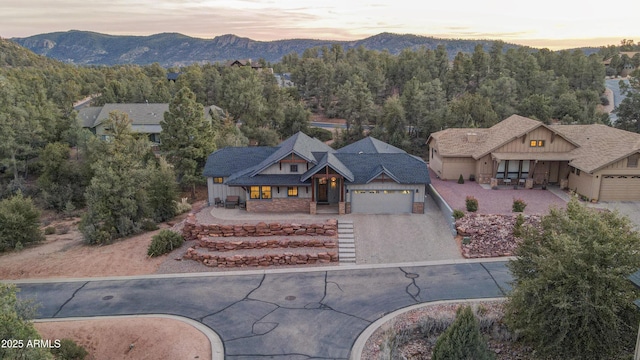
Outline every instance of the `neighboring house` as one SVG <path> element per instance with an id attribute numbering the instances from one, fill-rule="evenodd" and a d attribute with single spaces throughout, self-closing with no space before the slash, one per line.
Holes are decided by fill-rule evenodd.
<path id="1" fill-rule="evenodd" d="M 635 70 L 638 68 L 630 61 L 628 61 L 623 64 L 623 68 L 620 74 L 620 76 L 625 77 L 629 75 Z M 629 60 L 639 56 L 640 52 L 621 52 L 618 54 L 621 58 L 625 55 L 627 56 Z M 614 57 L 610 57 L 603 60 L 603 65 L 609 67 L 613 58 Z"/>
<path id="2" fill-rule="evenodd" d="M 132 122 L 131 127 L 134 132 L 147 134 L 151 142 L 156 143 L 160 143 L 160 133 L 162 129 L 160 123 L 164 118 L 164 113 L 169 110 L 169 103 L 125 103 L 123 104 L 117 103 L 115 104 L 106 104 L 101 107 L 87 107 L 79 110 L 78 117 L 82 127 L 90 129 L 93 133 L 103 139 L 107 139 L 110 135 L 109 130 L 104 122 L 112 111 L 118 111 L 127 114 L 129 118 Z M 205 115 L 210 119 L 214 111 L 223 116 L 221 109 L 215 106 L 210 106 L 205 108 Z"/>
<path id="3" fill-rule="evenodd" d="M 514 115 L 488 129 L 452 128 L 433 133 L 427 141 L 429 148 L 429 166 L 435 175 L 442 179 L 449 180 L 458 179 L 461 173 L 465 179 L 474 175 L 478 182 L 492 184 L 522 182 L 529 188 L 536 184 L 557 183 L 564 188 L 568 188 L 589 199 L 599 201 L 640 201 L 640 169 L 638 165 L 640 154 L 640 134 L 630 132 L 599 124 L 587 125 L 546 125 L 539 121 Z"/>
<path id="4" fill-rule="evenodd" d="M 283 88 L 292 87 L 296 85 L 291 81 L 291 74 L 289 73 L 277 73 L 273 75 L 276 79 L 278 86 Z"/>
<path id="5" fill-rule="evenodd" d="M 208 157 L 203 174 L 207 178 L 209 203 L 214 204 L 216 198 L 223 200 L 228 196 L 237 196 L 245 203 L 248 212 L 305 212 L 315 214 L 318 205 L 338 205 L 338 214 L 351 213 L 423 213 L 426 185 L 430 183 L 427 165 L 422 159 L 408 154 L 402 150 L 370 137 L 337 150 L 333 149 L 319 140 L 298 132 L 275 147 L 229 147 L 218 150 Z"/>
<path id="6" fill-rule="evenodd" d="M 256 61 L 252 61 L 252 59 L 243 59 L 239 60 L 233 60 L 227 61 L 226 66 L 233 67 L 233 66 L 238 67 L 250 67 L 255 70 L 260 71 L 264 70 L 265 69 L 270 72 L 273 73 L 273 69 L 271 68 L 263 68 L 260 64 L 260 63 Z"/>

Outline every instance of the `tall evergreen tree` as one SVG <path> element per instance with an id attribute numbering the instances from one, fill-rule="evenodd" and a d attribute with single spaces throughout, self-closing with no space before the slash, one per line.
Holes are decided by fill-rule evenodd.
<path id="1" fill-rule="evenodd" d="M 455 321 L 447 329 L 437 340 L 434 349 L 432 359 L 435 360 L 491 360 L 496 358 L 488 348 L 486 341 L 480 331 L 480 326 L 470 306 L 466 306 L 458 308 Z"/>
<path id="2" fill-rule="evenodd" d="M 184 185 L 195 185 L 201 178 L 201 172 L 207 157 L 215 148 L 213 123 L 205 118 L 203 106 L 196 102 L 195 94 L 188 88 L 181 88 L 169 104 L 169 111 L 164 114 L 164 118 L 161 122 L 162 131 L 160 135 L 161 144 L 160 148 L 169 162 L 173 164 L 179 182 Z"/>

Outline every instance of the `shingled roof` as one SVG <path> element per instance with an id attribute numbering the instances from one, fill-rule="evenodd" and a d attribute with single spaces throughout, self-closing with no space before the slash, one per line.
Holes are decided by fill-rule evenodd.
<path id="1" fill-rule="evenodd" d="M 133 126 L 154 125 L 159 125 L 164 118 L 164 113 L 169 110 L 169 103 L 108 103 L 101 107 L 89 107 L 80 110 L 78 116 L 83 123 L 83 127 L 88 127 L 92 128 L 97 126 L 104 120 L 109 118 L 109 114 L 113 111 L 118 111 L 127 114 Z M 204 115 L 208 117 L 211 111 L 221 113 L 223 110 L 216 106 L 209 106 L 204 108 Z"/>
<path id="2" fill-rule="evenodd" d="M 387 153 L 406 153 L 405 151 L 396 147 L 381 141 L 372 137 L 368 136 L 358 141 L 348 145 L 336 150 L 337 153 L 366 153 L 370 154 Z"/>
<path id="3" fill-rule="evenodd" d="M 468 156 L 478 159 L 500 147 L 540 127 L 544 127 L 560 136 L 577 147 L 561 159 L 571 160 L 569 164 L 583 171 L 590 173 L 632 154 L 640 151 L 640 134 L 625 131 L 600 124 L 584 125 L 546 125 L 539 121 L 517 115 L 513 115 L 490 128 L 479 129 L 473 128 L 452 128 L 433 133 L 429 138 L 437 141 L 439 155 L 445 157 L 463 157 Z M 469 141 L 469 134 L 475 134 L 475 141 Z M 557 154 L 540 154 L 539 157 L 552 156 L 557 156 Z M 560 160 L 554 158 L 548 160 Z"/>
<path id="4" fill-rule="evenodd" d="M 203 174 L 206 177 L 228 177 L 235 173 L 257 165 L 276 151 L 278 147 L 225 147 L 210 154 L 206 162 Z"/>

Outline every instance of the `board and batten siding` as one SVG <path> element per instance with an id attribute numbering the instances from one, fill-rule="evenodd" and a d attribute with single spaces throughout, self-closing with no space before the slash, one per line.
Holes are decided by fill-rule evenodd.
<path id="1" fill-rule="evenodd" d="M 489 153 L 476 161 L 476 167 L 475 174 L 477 181 L 488 182 L 490 178 L 494 176 L 493 171 L 493 160 Z"/>
<path id="2" fill-rule="evenodd" d="M 569 152 L 577 147 L 558 135 L 553 136 L 553 132 L 544 127 L 540 127 L 528 133 L 527 133 L 523 142 L 522 137 L 517 138 L 502 146 L 492 151 L 496 153 L 523 152 Z M 542 147 L 530 147 L 530 140 L 544 140 L 545 145 Z"/>
<path id="3" fill-rule="evenodd" d="M 219 198 L 224 201 L 227 196 L 239 196 L 241 201 L 245 201 L 247 197 L 246 192 L 240 187 L 230 187 L 224 184 L 216 183 L 213 182 L 213 177 L 207 177 L 208 189 L 208 201 L 211 206 L 215 203 L 215 198 Z M 227 181 L 227 177 L 223 177 L 223 181 Z"/>
<path id="4" fill-rule="evenodd" d="M 287 161 L 275 163 L 264 170 L 259 174 L 276 174 L 280 175 L 297 174 L 302 174 L 315 165 L 305 162 L 285 162 Z M 290 165 L 298 165 L 298 172 L 290 172 Z M 303 159 L 294 154 L 294 160 L 304 161 Z M 285 160 L 291 159 L 291 155 L 288 155 Z"/>
<path id="5" fill-rule="evenodd" d="M 640 176 L 640 163 L 635 167 L 629 167 L 629 157 L 625 157 L 595 172 L 594 188 L 599 190 L 598 200 L 605 201 L 627 200 L 629 201 L 640 200 L 640 192 L 638 189 L 638 179 L 632 176 Z"/>

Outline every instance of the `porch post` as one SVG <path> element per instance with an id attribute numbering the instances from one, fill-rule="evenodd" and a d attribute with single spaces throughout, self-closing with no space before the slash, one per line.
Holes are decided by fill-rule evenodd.
<path id="1" fill-rule="evenodd" d="M 340 190 L 340 202 L 344 202 L 344 179 L 339 179 L 340 183 L 341 181 Z"/>
<path id="2" fill-rule="evenodd" d="M 312 179 L 311 186 L 312 196 L 312 200 L 310 201 L 315 202 L 315 186 L 314 188 L 315 181 L 315 177 L 312 176 L 311 181 Z"/>

